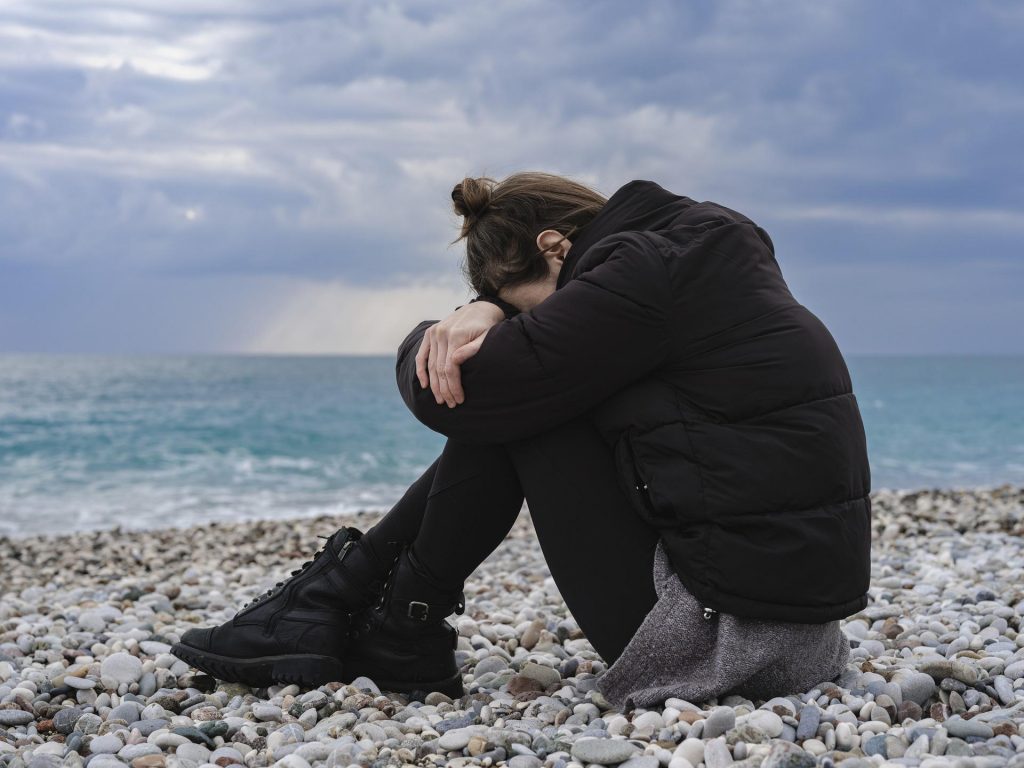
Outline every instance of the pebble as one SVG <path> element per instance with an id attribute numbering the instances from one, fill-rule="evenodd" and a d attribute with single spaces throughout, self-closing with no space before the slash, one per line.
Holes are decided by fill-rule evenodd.
<path id="1" fill-rule="evenodd" d="M 799 718 L 799 723 L 796 730 L 796 737 L 798 741 L 802 741 L 814 737 L 817 731 L 820 720 L 820 711 L 816 705 L 808 704 L 801 707 Z"/>
<path id="2" fill-rule="evenodd" d="M 660 762 L 658 758 L 652 755 L 640 755 L 628 759 L 620 764 L 619 768 L 659 768 Z M 671 753 L 668 754 L 671 758 Z M 665 764 L 668 764 L 668 759 Z"/>
<path id="3" fill-rule="evenodd" d="M 63 707 L 53 715 L 52 719 L 56 732 L 63 734 L 70 734 L 73 730 L 78 720 L 83 714 L 82 710 L 76 707 Z"/>
<path id="4" fill-rule="evenodd" d="M 255 704 L 252 708 L 252 714 L 257 720 L 264 721 L 280 721 L 283 713 L 281 707 L 269 704 Z"/>
<path id="5" fill-rule="evenodd" d="M 733 758 L 728 746 L 724 738 L 720 736 L 708 741 L 705 747 L 704 754 L 704 761 L 706 768 L 723 768 L 733 762 Z"/>
<path id="6" fill-rule="evenodd" d="M 961 738 L 972 737 L 991 738 L 994 734 L 993 729 L 988 725 L 975 719 L 965 720 L 958 716 L 947 718 L 943 724 L 950 735 Z"/>
<path id="7" fill-rule="evenodd" d="M 912 701 L 920 706 L 924 706 L 935 693 L 936 685 L 932 676 L 919 671 L 903 669 L 897 672 L 893 679 L 898 685 L 901 691 L 902 699 Z"/>
<path id="8" fill-rule="evenodd" d="M 460 750 L 467 746 L 470 740 L 476 733 L 475 729 L 467 728 L 458 728 L 449 730 L 442 734 L 438 740 L 438 746 L 442 749 L 446 751 Z"/>
<path id="9" fill-rule="evenodd" d="M 541 665 L 531 661 L 524 664 L 520 672 L 521 676 L 535 680 L 544 688 L 558 684 L 561 680 L 561 676 L 558 670 L 547 666 Z"/>
<path id="10" fill-rule="evenodd" d="M 783 721 L 781 717 L 772 711 L 759 709 L 752 712 L 744 718 L 744 722 L 757 728 L 762 731 L 770 738 L 777 738 L 782 733 L 783 727 Z"/>
<path id="11" fill-rule="evenodd" d="M 101 665 L 101 677 L 111 679 L 119 683 L 133 683 L 138 682 L 142 675 L 142 661 L 137 657 L 125 652 L 110 654 L 103 661 Z"/>
<path id="12" fill-rule="evenodd" d="M 722 706 L 714 708 L 705 719 L 702 734 L 702 738 L 707 739 L 713 739 L 723 734 L 734 727 L 736 722 L 736 715 L 732 707 Z"/>
<path id="13" fill-rule="evenodd" d="M 508 669 L 508 664 L 504 659 L 499 656 L 490 656 L 477 663 L 474 674 L 479 677 L 485 674 L 499 672 Z"/>
<path id="14" fill-rule="evenodd" d="M 88 678 L 72 676 L 66 676 L 64 680 L 64 684 L 72 688 L 80 690 L 89 690 L 95 688 L 98 683 L 96 680 Z"/>
<path id="15" fill-rule="evenodd" d="M 199 764 L 207 763 L 212 752 L 202 745 L 189 742 L 178 746 L 175 751 L 175 755 L 180 759 L 191 760 Z"/>
<path id="16" fill-rule="evenodd" d="M 135 723 L 140 719 L 141 710 L 136 702 L 126 702 L 112 709 L 108 715 L 106 720 L 113 720 L 118 719 L 125 720 L 129 725 Z"/>
<path id="17" fill-rule="evenodd" d="M 118 752 L 124 745 L 121 739 L 114 735 L 95 736 L 89 744 L 89 751 L 95 754 L 113 754 Z"/>
<path id="18" fill-rule="evenodd" d="M 138 744 L 127 744 L 117 752 L 118 758 L 131 762 L 141 757 L 149 755 L 155 755 L 162 754 L 160 747 L 153 744 L 144 743 Z"/>
<path id="19" fill-rule="evenodd" d="M 86 712 L 80 716 L 75 724 L 75 731 L 85 734 L 93 734 L 98 732 L 103 722 L 99 716 L 91 712 Z"/>
<path id="20" fill-rule="evenodd" d="M 585 738 L 574 741 L 571 751 L 571 755 L 584 763 L 592 763 L 602 765 L 614 765 L 625 761 L 641 751 L 641 748 L 627 741 L 621 740 L 594 738 Z"/>
<path id="21" fill-rule="evenodd" d="M 31 713 L 20 710 L 12 709 L 0 709 L 0 726 L 15 726 L 24 725 L 31 722 L 35 719 Z"/>

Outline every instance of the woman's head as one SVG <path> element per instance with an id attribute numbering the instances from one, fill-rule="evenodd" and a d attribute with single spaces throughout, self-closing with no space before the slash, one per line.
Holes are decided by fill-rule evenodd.
<path id="1" fill-rule="evenodd" d="M 583 184 L 561 176 L 540 172 L 520 172 L 498 181 L 489 177 L 467 178 L 455 185 L 452 195 L 455 212 L 464 218 L 460 234 L 454 242 L 466 239 L 466 260 L 462 269 L 467 280 L 476 293 L 496 295 L 502 290 L 504 299 L 510 290 L 535 284 L 544 286 L 547 293 L 552 292 L 561 262 L 571 243 L 567 237 L 590 222 L 606 202 L 606 198 Z"/>

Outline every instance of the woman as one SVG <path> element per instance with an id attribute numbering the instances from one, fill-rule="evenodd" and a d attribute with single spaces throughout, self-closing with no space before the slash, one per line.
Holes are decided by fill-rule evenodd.
<path id="1" fill-rule="evenodd" d="M 302 568 L 220 627 L 186 631 L 174 653 L 219 677 L 259 685 L 278 680 L 314 684 L 366 675 L 388 690 L 464 693 L 454 657 L 456 634 L 444 617 L 461 610 L 463 581 L 505 537 L 525 499 L 553 578 L 580 628 L 610 666 L 598 687 L 612 703 L 650 707 L 673 695 L 697 702 L 735 692 L 758 699 L 800 691 L 840 674 L 849 650 L 838 620 L 866 606 L 870 564 L 870 483 L 863 427 L 846 365 L 828 330 L 788 291 L 767 232 L 735 210 L 671 193 L 652 181 L 630 181 L 607 200 L 581 183 L 545 173 L 520 173 L 502 180 L 465 178 L 451 193 L 467 247 L 466 276 L 479 296 L 443 320 L 420 322 L 399 348 L 396 370 L 400 394 L 419 421 L 449 437 L 440 456 L 378 524 L 365 533 L 344 527 Z"/>

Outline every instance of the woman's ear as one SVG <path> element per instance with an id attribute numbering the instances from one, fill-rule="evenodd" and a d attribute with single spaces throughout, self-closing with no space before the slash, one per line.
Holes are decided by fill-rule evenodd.
<path id="1" fill-rule="evenodd" d="M 539 251 L 543 252 L 546 258 L 563 261 L 572 243 L 560 233 L 555 230 L 547 229 L 538 234 L 536 242 Z"/>

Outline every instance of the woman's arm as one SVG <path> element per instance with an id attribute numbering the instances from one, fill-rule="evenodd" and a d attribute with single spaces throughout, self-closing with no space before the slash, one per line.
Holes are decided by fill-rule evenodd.
<path id="1" fill-rule="evenodd" d="M 626 385 L 648 374 L 666 360 L 671 346 L 667 324 L 673 299 L 663 258 L 647 239 L 634 233 L 611 245 L 606 259 L 571 280 L 531 310 L 491 326 L 476 355 L 461 363 L 461 381 L 466 400 L 453 408 L 437 403 L 430 388 L 422 387 L 416 374 L 415 357 L 426 329 L 436 321 L 421 321 L 400 346 L 395 367 L 400 394 L 416 418 L 433 430 L 470 444 L 503 443 L 535 435 L 580 415 Z"/>

